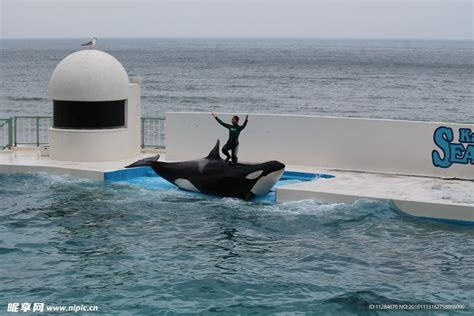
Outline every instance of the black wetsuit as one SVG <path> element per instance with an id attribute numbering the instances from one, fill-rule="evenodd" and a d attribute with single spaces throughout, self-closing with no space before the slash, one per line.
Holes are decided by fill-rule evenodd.
<path id="1" fill-rule="evenodd" d="M 222 152 L 226 157 L 226 161 L 232 160 L 232 163 L 236 164 L 238 160 L 237 155 L 238 147 L 239 143 L 238 138 L 242 130 L 246 127 L 248 121 L 247 118 L 242 126 L 236 125 L 228 124 L 224 122 L 217 117 L 215 117 L 218 122 L 223 126 L 229 130 L 229 138 L 226 143 L 222 148 Z M 229 155 L 229 150 L 232 151 L 232 156 Z"/>

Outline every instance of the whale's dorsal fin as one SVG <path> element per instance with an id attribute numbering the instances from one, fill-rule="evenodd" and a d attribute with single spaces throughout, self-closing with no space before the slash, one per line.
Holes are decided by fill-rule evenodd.
<path id="1" fill-rule="evenodd" d="M 219 152 L 220 142 L 221 141 L 217 140 L 216 144 L 210 152 L 206 158 L 211 159 L 216 159 L 221 160 L 222 158 L 221 159 Z"/>

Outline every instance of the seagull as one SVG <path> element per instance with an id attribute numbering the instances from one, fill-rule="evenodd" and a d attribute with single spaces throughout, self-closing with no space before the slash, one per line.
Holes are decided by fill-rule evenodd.
<path id="1" fill-rule="evenodd" d="M 81 46 L 86 46 L 90 48 L 88 49 L 91 49 L 95 47 L 96 42 L 97 38 L 96 37 L 92 37 L 92 38 L 89 42 L 81 44 Z"/>

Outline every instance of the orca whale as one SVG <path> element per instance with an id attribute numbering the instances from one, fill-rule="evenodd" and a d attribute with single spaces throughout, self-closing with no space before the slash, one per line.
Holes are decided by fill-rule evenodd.
<path id="1" fill-rule="evenodd" d="M 239 163 L 232 165 L 226 162 L 220 157 L 219 150 L 219 139 L 216 144 L 207 157 L 195 160 L 176 162 L 163 162 L 159 161 L 160 155 L 143 159 L 135 162 L 125 167 L 126 168 L 149 166 L 160 176 L 175 185 L 185 190 L 215 195 L 223 197 L 232 197 L 246 200 L 250 200 L 255 196 L 266 194 L 275 184 L 280 178 L 284 171 L 285 167 L 283 163 L 276 161 L 270 161 L 256 164 L 246 163 Z"/>

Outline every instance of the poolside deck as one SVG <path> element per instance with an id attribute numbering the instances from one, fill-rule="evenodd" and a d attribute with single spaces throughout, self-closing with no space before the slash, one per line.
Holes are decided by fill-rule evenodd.
<path id="1" fill-rule="evenodd" d="M 139 159 L 151 156 L 152 154 L 144 152 L 140 156 L 130 159 L 106 162 L 74 162 L 53 160 L 48 156 L 41 156 L 39 149 L 28 147 L 23 148 L 17 148 L 14 150 L 6 150 L 0 151 L 0 173 L 24 173 L 43 172 L 54 175 L 67 175 L 75 177 L 96 180 L 104 180 L 104 175 L 106 172 L 115 171 Z"/>
<path id="2" fill-rule="evenodd" d="M 427 177 L 395 175 L 319 169 L 295 166 L 289 166 L 288 169 L 300 171 L 320 173 L 328 173 L 335 176 L 334 178 L 320 179 L 316 181 L 304 182 L 277 188 L 277 202 L 283 202 L 308 199 L 314 199 L 325 203 L 352 202 L 362 198 L 392 201 L 397 208 L 413 216 L 468 222 L 474 222 L 474 181 L 466 180 L 451 180 Z"/>
<path id="3" fill-rule="evenodd" d="M 474 181 L 466 180 L 452 180 L 428 177 L 408 176 L 346 171 L 297 166 L 289 165 L 286 170 L 305 172 L 331 174 L 334 178 L 316 180 L 287 185 L 277 188 L 276 197 L 278 203 L 298 200 L 313 199 L 326 203 L 352 202 L 362 198 L 392 201 L 395 206 L 404 212 L 414 216 L 454 221 L 460 221 L 474 224 Z M 65 175 L 96 180 L 105 180 L 105 173 L 118 170 L 136 160 L 156 154 L 156 152 L 144 152 L 138 157 L 125 160 L 109 162 L 65 162 L 53 160 L 46 156 L 41 156 L 40 150 L 28 148 L 18 148 L 13 151 L 8 150 L 0 151 L 0 173 L 19 173 L 42 172 L 55 175 Z M 165 160 L 162 150 L 162 159 Z"/>

